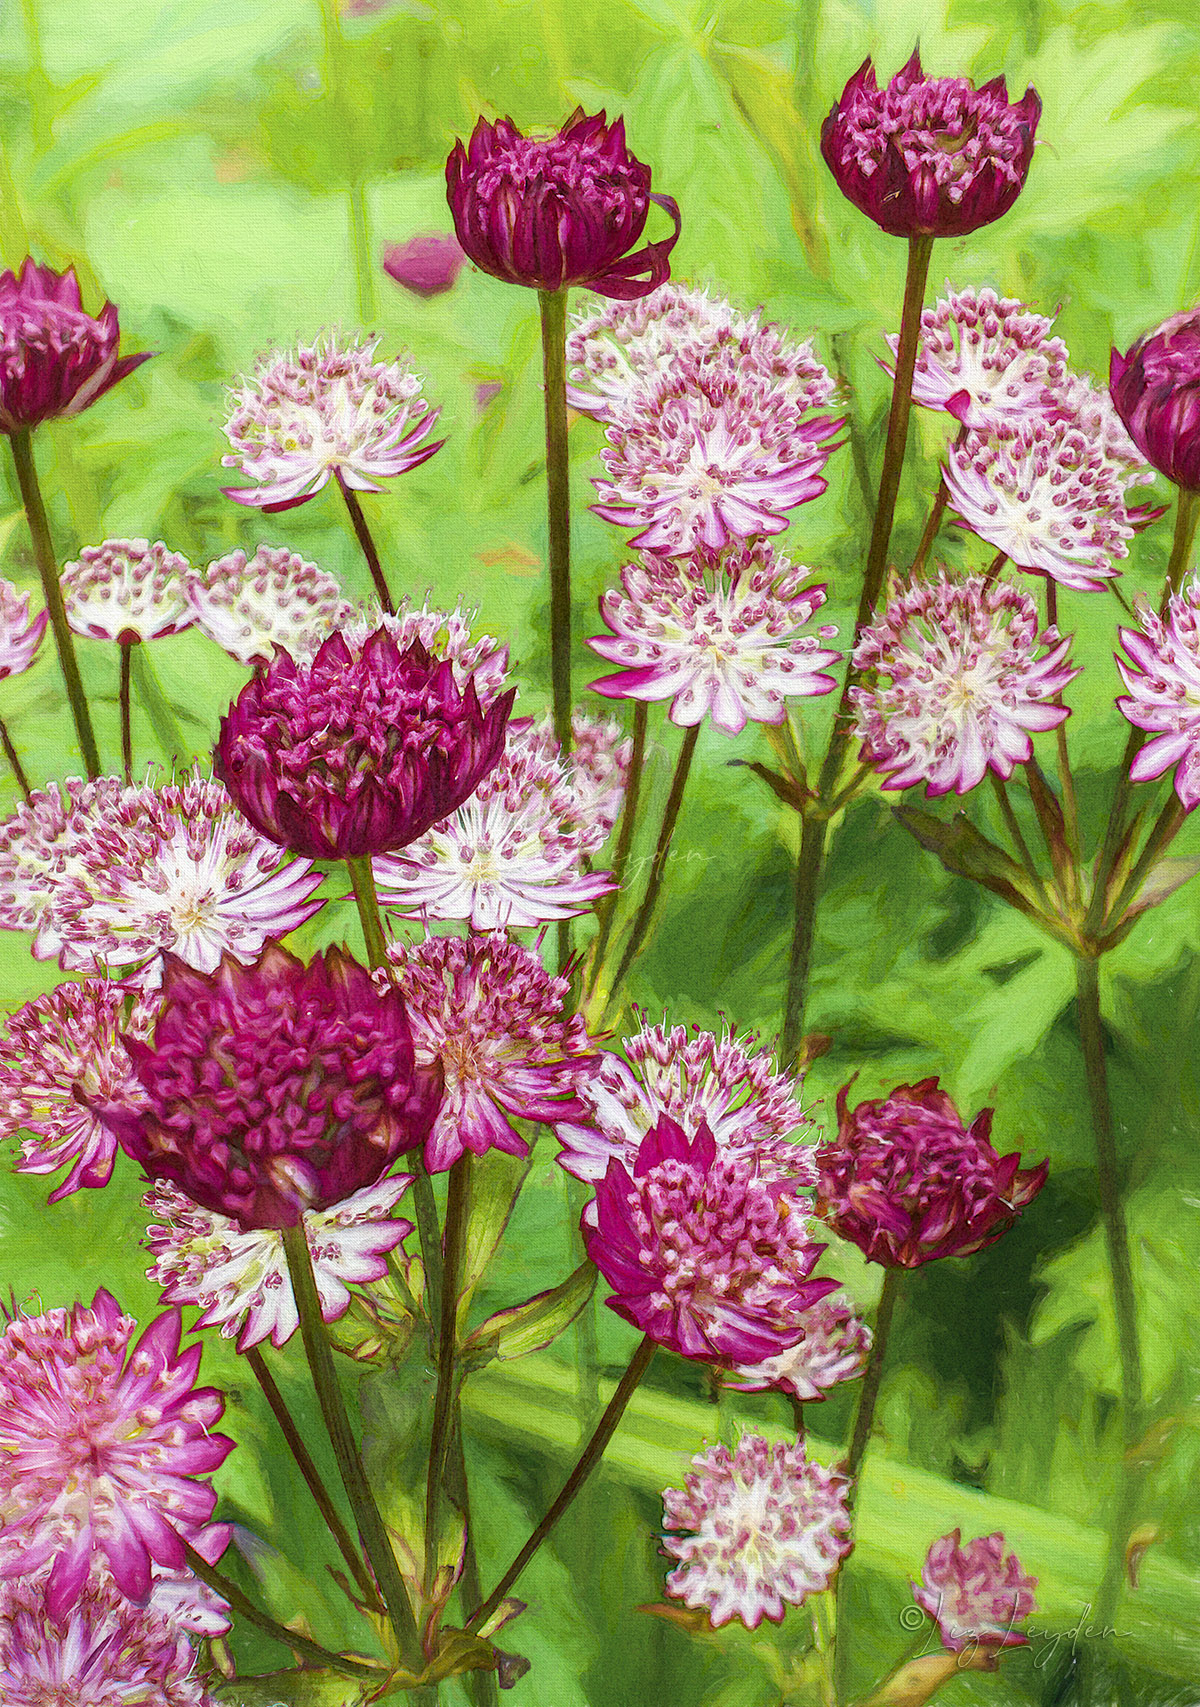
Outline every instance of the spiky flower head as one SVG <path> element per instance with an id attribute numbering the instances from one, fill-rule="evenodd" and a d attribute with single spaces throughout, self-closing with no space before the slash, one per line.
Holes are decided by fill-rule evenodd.
<path id="1" fill-rule="evenodd" d="M 890 1267 L 913 1268 L 942 1257 L 970 1255 L 999 1238 L 1046 1183 L 1047 1163 L 1023 1170 L 1018 1152 L 1000 1157 L 989 1141 L 994 1109 L 984 1109 L 967 1128 L 952 1101 L 933 1076 L 914 1085 L 900 1085 L 887 1096 L 848 1108 L 848 1085 L 837 1094 L 838 1133 L 817 1148 L 817 1211 L 837 1232 L 858 1246 L 868 1260 Z"/>
<path id="2" fill-rule="evenodd" d="M 513 1118 L 549 1123 L 584 1114 L 575 1087 L 589 1076 L 596 1058 L 581 1017 L 569 1013 L 570 980 L 547 973 L 537 955 L 499 934 L 472 933 L 466 937 L 431 937 L 411 948 L 394 943 L 389 950 L 394 979 L 405 1001 L 418 1061 L 440 1061 L 445 1080 L 445 1096 L 424 1151 L 428 1170 L 445 1171 L 468 1150 L 479 1156 L 494 1148 L 523 1157 L 530 1145 L 513 1124 Z"/>
<path id="3" fill-rule="evenodd" d="M 923 581 L 895 593 L 878 622 L 864 629 L 854 654 L 855 668 L 874 677 L 874 685 L 850 689 L 864 761 L 885 775 L 884 788 L 901 789 L 924 783 L 930 795 L 968 792 L 991 771 L 1005 780 L 1034 753 L 1030 734 L 1056 728 L 1070 713 L 1053 699 L 1079 672 L 1068 663 L 1070 638 L 1060 638 L 1054 628 L 1041 632 L 1037 606 L 1025 591 L 975 574 L 957 582 L 941 571 L 936 581 Z"/>
<path id="4" fill-rule="evenodd" d="M 0 681 L 20 673 L 29 667 L 41 643 L 48 621 L 48 611 L 42 610 L 31 621 L 29 613 L 30 594 L 19 592 L 11 582 L 0 576 Z"/>
<path id="5" fill-rule="evenodd" d="M 584 284 L 605 296 L 622 299 L 642 297 L 668 278 L 670 253 L 681 229 L 677 205 L 671 198 L 651 193 L 651 170 L 627 150 L 623 118 L 608 124 L 604 111 L 588 117 L 578 108 L 557 132 L 548 136 L 524 136 L 507 117 L 492 123 L 480 117 L 467 145 L 458 140 L 446 164 L 447 196 L 460 245 L 475 266 L 504 281 L 549 292 Z M 632 252 L 643 232 L 651 202 L 668 212 L 674 225 L 673 235 Z"/>
<path id="6" fill-rule="evenodd" d="M 683 1487 L 664 1490 L 662 1552 L 680 1562 L 666 1575 L 666 1592 L 691 1608 L 704 1608 L 712 1626 L 718 1627 L 736 1618 L 753 1631 L 764 1619 L 781 1622 L 788 1605 L 797 1606 L 827 1586 L 852 1546 L 847 1478 L 808 1459 L 802 1442 L 769 1442 L 758 1434 L 744 1434 L 733 1449 L 721 1442 L 694 1456 Z"/>
<path id="7" fill-rule="evenodd" d="M 152 1256 L 148 1276 L 162 1287 L 163 1302 L 200 1308 L 196 1328 L 216 1327 L 243 1351 L 268 1339 L 278 1348 L 285 1344 L 300 1326 L 281 1233 L 277 1228 L 242 1229 L 232 1219 L 199 1206 L 175 1186 L 160 1181 L 142 1201 L 155 1220 L 147 1229 L 146 1245 Z M 386 1257 L 412 1230 L 412 1224 L 394 1213 L 413 1176 L 395 1173 L 324 1210 L 309 1210 L 302 1217 L 325 1322 L 334 1322 L 343 1316 L 353 1299 L 349 1287 L 378 1281 L 389 1271 Z"/>
<path id="8" fill-rule="evenodd" d="M 881 91 L 870 57 L 849 80 L 822 127 L 821 152 L 843 194 L 885 232 L 899 236 L 963 236 L 1001 217 L 1014 203 L 1024 185 L 1031 161 L 1042 102 L 1031 86 L 1020 101 L 1010 104 L 1003 76 L 977 88 L 965 78 L 927 78 L 918 51 Z"/>
<path id="9" fill-rule="evenodd" d="M 185 592 L 185 578 L 191 570 L 187 558 L 159 543 L 141 539 L 110 539 L 98 546 L 82 548 L 78 559 L 65 564 L 60 577 L 68 622 L 73 631 L 82 636 L 130 644 L 165 637 L 187 628 L 193 622 Z"/>
<path id="10" fill-rule="evenodd" d="M 776 1355 L 761 1362 L 736 1368 L 724 1384 L 737 1391 L 782 1390 L 802 1402 L 822 1401 L 831 1387 L 863 1375 L 873 1336 L 844 1294 L 838 1293 L 817 1301 L 803 1316 L 803 1338 Z"/>
<path id="11" fill-rule="evenodd" d="M 457 238 L 451 233 L 428 232 L 415 235 L 404 242 L 390 245 L 385 249 L 382 263 L 384 271 L 398 284 L 415 296 L 426 299 L 445 293 L 453 288 L 466 261 L 466 256 Z"/>
<path id="12" fill-rule="evenodd" d="M 104 1187 L 111 1176 L 117 1146 L 115 1137 L 94 1110 L 99 1102 L 138 1100 L 138 1086 L 123 1034 L 146 1039 L 152 1030 L 154 1008 L 144 1000 L 132 1000 L 119 984 L 96 979 L 61 985 L 9 1014 L 0 1048 L 0 1136 L 20 1139 L 18 1172 L 43 1175 L 69 1164 L 69 1171 L 49 1197 L 51 1204 L 83 1187 Z"/>
<path id="13" fill-rule="evenodd" d="M 599 611 L 613 633 L 589 638 L 588 645 L 608 662 L 622 666 L 617 673 L 592 682 L 592 690 L 608 697 L 671 702 L 669 715 L 676 724 L 690 728 L 708 717 L 724 734 L 737 735 L 750 720 L 774 725 L 784 722 L 788 698 L 827 694 L 837 682 L 823 670 L 842 655 L 819 644 L 832 630 L 806 631 L 826 598 L 824 585 L 804 585 L 810 573 L 762 543 L 727 553 L 698 548 L 686 557 L 674 559 L 649 552 L 622 570 L 622 592 L 611 589 L 601 596 Z"/>
<path id="14" fill-rule="evenodd" d="M 691 1138 L 665 1114 L 642 1141 L 631 1171 L 621 1161 L 611 1160 L 581 1223 L 588 1255 L 613 1289 L 607 1305 L 642 1332 L 684 1356 L 728 1366 L 761 1361 L 794 1342 L 803 1312 L 835 1287 L 835 1281 L 809 1277 L 825 1246 L 814 1243 L 807 1215 L 787 1183 L 765 1178 L 752 1163 L 718 1147 L 706 1123 Z"/>
<path id="15" fill-rule="evenodd" d="M 200 1206 L 230 1218 L 244 1231 L 295 1226 L 306 1212 L 326 1210 L 379 1181 L 402 1152 L 425 1142 L 441 1100 L 441 1070 L 417 1065 L 402 997 L 393 988 L 377 989 L 369 973 L 343 951 L 333 947 L 307 965 L 272 943 L 249 968 L 227 956 L 209 976 L 170 959 L 152 1044 L 127 1040 L 143 1095 L 139 1106 L 106 1105 L 102 1111 L 122 1145 L 152 1179 L 172 1181 Z"/>
<path id="16" fill-rule="evenodd" d="M 1180 802 L 1189 812 L 1200 803 L 1200 577 L 1194 577 L 1180 592 L 1171 594 L 1163 617 L 1142 601 L 1137 609 L 1142 631 L 1124 628 L 1119 632 L 1128 660 L 1116 657 L 1127 692 L 1116 703 L 1130 723 L 1154 737 L 1140 747 L 1129 770 L 1133 781 L 1153 780 L 1174 766 L 1174 788 Z"/>
<path id="17" fill-rule="evenodd" d="M 999 422 L 1018 420 L 1039 409 L 1046 388 L 1060 384 L 1065 377 L 1068 352 L 1062 340 L 1052 335 L 1053 321 L 1014 299 L 999 296 L 992 288 L 953 290 L 947 281 L 947 296 L 922 311 L 919 342 L 912 387 L 913 400 L 926 408 L 945 411 L 967 428 L 985 430 Z M 894 361 L 898 346 L 898 334 L 886 338 Z"/>
<path id="18" fill-rule="evenodd" d="M 78 281 L 73 267 L 61 273 L 26 259 L 18 276 L 9 271 L 0 276 L 0 432 L 11 434 L 61 416 L 77 415 L 146 360 L 152 352 L 120 357 L 117 308 L 107 302 L 97 318 L 84 312 Z"/>
<path id="19" fill-rule="evenodd" d="M 181 1317 L 177 1310 L 158 1316 L 133 1345 L 135 1323 L 102 1288 L 90 1304 L 50 1310 L 37 1317 L 13 1316 L 0 1334 L 0 1578 L 27 1577 L 50 1565 L 45 1594 L 49 1616 L 59 1619 L 75 1605 L 94 1569 L 107 1570 L 120 1592 L 135 1602 L 149 1596 L 154 1562 L 176 1571 L 187 1565 L 183 1544 L 208 1523 L 217 1497 L 207 1479 L 232 1449 L 234 1442 L 212 1430 L 223 1412 L 223 1397 L 213 1389 L 195 1386 L 200 1346 L 180 1352 Z"/>
<path id="20" fill-rule="evenodd" d="M 203 572 L 190 572 L 186 579 L 186 596 L 197 628 L 239 662 L 246 665 L 270 662 L 277 647 L 296 655 L 325 641 L 333 630 L 347 626 L 356 616 L 356 607 L 347 600 L 335 578 L 286 548 L 259 545 L 250 559 L 240 548 L 209 564 Z"/>
<path id="21" fill-rule="evenodd" d="M 419 606 L 406 596 L 401 598 L 395 613 L 385 613 L 370 603 L 342 627 L 346 643 L 354 653 L 362 649 L 371 635 L 382 627 L 404 653 L 418 641 L 436 662 L 448 661 L 452 665 L 455 683 L 462 692 L 471 682 L 482 706 L 489 707 L 505 687 L 509 661 L 509 648 L 489 634 L 473 635 L 472 625 L 479 613 L 476 608 L 463 605 L 461 601 L 450 611 L 431 605 L 428 598 Z"/>
<path id="22" fill-rule="evenodd" d="M 482 708 L 472 682 L 459 689 L 451 662 L 434 660 L 418 640 L 403 649 L 383 627 L 353 651 L 339 632 L 326 639 L 310 663 L 298 663 L 282 650 L 245 686 L 223 719 L 213 765 L 246 818 L 269 839 L 309 858 L 342 859 L 372 856 L 405 848 L 469 797 L 502 757 L 514 690 Z"/>
<path id="23" fill-rule="evenodd" d="M 441 411 L 431 408 L 422 394 L 423 379 L 402 359 L 376 360 L 379 337 L 347 339 L 332 335 L 291 352 L 262 354 L 252 375 L 241 377 L 232 388 L 225 432 L 233 448 L 222 460 L 256 484 L 222 490 L 235 501 L 271 513 L 292 508 L 313 498 L 333 478 L 350 491 L 381 492 L 380 482 L 408 471 L 434 456 L 444 441 L 425 443 Z"/>
<path id="24" fill-rule="evenodd" d="M 1113 402 L 1132 439 L 1151 464 L 1175 484 L 1189 491 L 1200 490 L 1200 310 L 1195 309 L 1173 316 L 1135 342 L 1124 356 L 1113 348 L 1110 369 L 1110 389 Z"/>
<path id="25" fill-rule="evenodd" d="M 1029 1638 L 1015 1627 L 1038 1610 L 1033 1593 L 1038 1578 L 1025 1574 L 1015 1554 L 1006 1554 L 1004 1534 L 997 1532 L 961 1545 L 961 1531 L 957 1529 L 932 1544 L 923 1565 L 920 1581 L 912 1584 L 914 1601 L 937 1623 L 944 1647 L 955 1654 L 968 1649 L 995 1649 L 1027 1644 Z"/>

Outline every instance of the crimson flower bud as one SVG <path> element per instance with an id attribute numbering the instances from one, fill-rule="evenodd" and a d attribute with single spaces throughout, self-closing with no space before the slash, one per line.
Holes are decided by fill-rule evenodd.
<path id="1" fill-rule="evenodd" d="M 383 270 L 398 284 L 418 297 L 429 298 L 450 291 L 456 282 L 466 259 L 461 246 L 454 235 L 442 233 L 421 233 L 413 236 L 404 243 L 389 245 L 384 253 Z"/>
<path id="2" fill-rule="evenodd" d="M 1110 393 L 1115 407 L 1129 434 L 1148 462 L 1177 485 L 1189 490 L 1200 490 L 1200 308 L 1173 316 L 1136 342 L 1124 357 L 1113 348 L 1110 366 Z"/>
<path id="3" fill-rule="evenodd" d="M 78 414 L 148 358 L 152 351 L 119 358 L 119 327 L 116 307 L 107 302 L 98 318 L 85 313 L 74 268 L 60 273 L 26 258 L 18 277 L 10 271 L 0 276 L 0 432 L 12 434 L 58 417 Z"/>

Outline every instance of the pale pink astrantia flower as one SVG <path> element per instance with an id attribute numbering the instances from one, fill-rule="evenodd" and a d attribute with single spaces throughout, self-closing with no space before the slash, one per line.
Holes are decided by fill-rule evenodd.
<path id="1" fill-rule="evenodd" d="M 146 1245 L 153 1259 L 147 1275 L 162 1287 L 163 1303 L 198 1307 L 197 1328 L 216 1327 L 242 1351 L 267 1340 L 281 1348 L 300 1326 L 280 1230 L 273 1228 L 242 1230 L 234 1220 L 199 1206 L 171 1183 L 160 1180 L 142 1200 L 155 1221 L 148 1227 Z M 412 1224 L 394 1213 L 412 1178 L 410 1174 L 394 1174 L 325 1209 L 305 1212 L 303 1221 L 325 1322 L 338 1321 L 351 1304 L 350 1286 L 364 1286 L 385 1277 L 388 1256 L 412 1230 Z"/>
<path id="2" fill-rule="evenodd" d="M 126 644 L 150 641 L 180 632 L 191 625 L 192 617 L 185 591 L 185 577 L 191 572 L 187 557 L 168 549 L 162 542 L 152 543 L 144 539 L 111 539 L 98 546 L 82 548 L 78 559 L 65 564 L 60 577 L 68 623 L 77 635 Z"/>
<path id="3" fill-rule="evenodd" d="M 1020 420 L 1038 411 L 1043 391 L 1063 381 L 1068 353 L 1062 340 L 1051 335 L 1054 322 L 1015 299 L 1000 297 L 992 288 L 952 290 L 947 282 L 947 296 L 922 312 L 919 343 L 912 387 L 913 400 L 926 408 L 948 412 L 964 427 L 985 430 L 1002 421 Z M 898 345 L 898 334 L 886 338 L 894 362 Z"/>
<path id="4" fill-rule="evenodd" d="M 52 1617 L 60 1618 L 77 1602 L 95 1568 L 107 1569 L 121 1593 L 136 1602 L 150 1595 L 153 1563 L 178 1571 L 187 1563 L 181 1537 L 189 1540 L 208 1525 L 217 1496 L 206 1479 L 224 1460 L 234 1443 L 213 1430 L 223 1411 L 223 1397 L 213 1389 L 195 1386 L 200 1346 L 180 1352 L 180 1312 L 161 1314 L 134 1343 L 135 1323 L 102 1288 L 91 1304 L 10 1319 L 0 1337 L 0 1578 L 30 1577 L 50 1565 L 45 1601 Z"/>
<path id="5" fill-rule="evenodd" d="M 831 1387 L 863 1375 L 873 1336 L 844 1293 L 834 1293 L 816 1302 L 803 1315 L 803 1337 L 790 1347 L 758 1363 L 736 1368 L 724 1384 L 737 1391 L 782 1390 L 802 1402 L 822 1401 Z"/>
<path id="6" fill-rule="evenodd" d="M 449 1168 L 468 1150 L 479 1156 L 494 1148 L 520 1157 L 529 1154 L 529 1144 L 513 1124 L 513 1118 L 549 1123 L 585 1113 L 575 1088 L 589 1077 L 597 1058 L 580 1016 L 569 1013 L 570 981 L 546 972 L 538 955 L 498 934 L 472 934 L 467 937 L 430 937 L 413 947 L 391 944 L 392 977 L 403 996 L 418 1062 L 440 1061 L 445 1080 L 441 1108 L 425 1146 L 425 1164 L 432 1173 Z"/>
<path id="7" fill-rule="evenodd" d="M 779 1071 L 773 1056 L 752 1035 L 716 1034 L 693 1027 L 642 1024 L 639 1031 L 620 1040 L 624 1056 L 603 1052 L 594 1072 L 578 1084 L 577 1093 L 586 1111 L 579 1120 L 558 1119 L 554 1132 L 562 1148 L 558 1159 L 563 1169 L 582 1181 L 599 1182 L 613 1159 L 632 1170 L 642 1141 L 664 1113 L 689 1132 L 706 1123 L 719 1149 L 751 1163 L 763 1173 L 789 1182 L 795 1191 L 815 1184 L 816 1170 L 812 1150 L 793 1136 L 814 1125 L 798 1101 L 803 1081 Z"/>
<path id="8" fill-rule="evenodd" d="M 0 576 L 0 681 L 22 672 L 29 667 L 41 643 L 48 621 L 48 612 L 43 610 L 31 620 L 29 614 L 30 594 L 19 592 L 11 582 Z"/>
<path id="9" fill-rule="evenodd" d="M 912 1584 L 914 1601 L 937 1623 L 944 1648 L 956 1653 L 975 1648 L 994 1649 L 1027 1644 L 1028 1638 L 1015 1627 L 1037 1610 L 1033 1592 L 1038 1580 L 1024 1572 L 1015 1554 L 1005 1554 L 1005 1537 L 999 1532 L 961 1544 L 961 1531 L 957 1529 L 931 1544 L 919 1581 Z"/>
<path id="10" fill-rule="evenodd" d="M 259 545 L 250 559 L 240 548 L 209 564 L 203 572 L 191 572 L 186 579 L 186 594 L 197 628 L 244 666 L 270 661 L 277 646 L 293 654 L 318 646 L 334 629 L 343 627 L 355 618 L 357 608 L 345 598 L 334 577 L 285 548 Z"/>
<path id="11" fill-rule="evenodd" d="M 1041 399 L 1041 409 L 1053 419 L 1063 421 L 1077 428 L 1100 450 L 1125 488 L 1153 483 L 1155 473 L 1129 434 L 1113 404 L 1108 386 L 1096 384 L 1090 374 L 1069 372 L 1050 384 Z M 1129 515 L 1135 527 L 1141 525 L 1141 513 L 1130 510 Z"/>
<path id="12" fill-rule="evenodd" d="M 1127 692 L 1116 701 L 1128 722 L 1154 737 L 1138 750 L 1129 773 L 1135 782 L 1153 780 L 1174 766 L 1174 789 L 1180 802 L 1188 812 L 1200 804 L 1200 575 L 1170 597 L 1164 618 L 1141 601 L 1137 612 L 1142 630 L 1122 628 L 1119 636 L 1129 660 L 1116 658 Z"/>
<path id="13" fill-rule="evenodd" d="M 69 1163 L 69 1171 L 48 1199 L 53 1203 L 83 1187 L 104 1187 L 111 1176 L 117 1146 L 115 1137 L 93 1111 L 105 1102 L 137 1102 L 141 1093 L 123 1035 L 148 1039 L 153 1028 L 154 1006 L 130 995 L 119 984 L 91 978 L 78 983 L 66 983 L 24 1005 L 7 1017 L 6 1033 L 0 1041 L 0 1137 L 19 1137 L 21 1155 L 17 1172 L 46 1175 Z"/>
<path id="14" fill-rule="evenodd" d="M 977 575 L 955 582 L 944 573 L 894 595 L 876 624 L 864 629 L 854 654 L 855 668 L 876 678 L 874 687 L 858 686 L 851 690 L 863 760 L 885 776 L 884 788 L 901 790 L 924 782 L 930 795 L 966 792 L 983 780 L 989 769 L 1004 780 L 1033 754 L 1031 734 L 1056 728 L 1069 713 L 1053 699 L 1079 672 L 1068 663 L 1070 637 L 1061 638 L 1053 627 L 1041 632 L 1035 601 L 1017 587 Z"/>
<path id="15" fill-rule="evenodd" d="M 592 690 L 607 697 L 670 702 L 669 716 L 678 726 L 693 727 L 707 716 L 724 734 L 737 735 L 751 721 L 777 725 L 785 720 L 787 699 L 825 694 L 836 686 L 835 678 L 823 672 L 842 655 L 820 645 L 834 630 L 805 631 L 827 596 L 823 585 L 804 585 L 811 571 L 793 564 L 764 542 L 728 554 L 699 550 L 684 558 L 673 559 L 646 552 L 641 560 L 622 569 L 622 591 L 611 589 L 601 596 L 600 611 L 613 633 L 589 638 L 588 645 L 608 662 L 621 666 L 617 673 L 591 683 Z"/>
<path id="16" fill-rule="evenodd" d="M 225 432 L 234 450 L 223 458 L 224 465 L 237 468 L 255 485 L 223 489 L 234 500 L 272 513 L 310 500 L 334 476 L 343 487 L 357 491 L 381 492 L 380 482 L 419 466 L 441 448 L 441 442 L 425 443 L 439 414 L 422 396 L 422 379 L 402 359 L 376 360 L 379 338 L 347 339 L 331 336 L 288 353 L 262 355 L 252 376 L 243 376 L 232 389 Z"/>
<path id="17" fill-rule="evenodd" d="M 704 1609 L 716 1628 L 736 1618 L 752 1631 L 765 1619 L 781 1622 L 788 1605 L 797 1606 L 827 1587 L 852 1545 L 847 1478 L 808 1459 L 802 1442 L 769 1442 L 760 1435 L 745 1434 L 734 1449 L 719 1443 L 695 1456 L 683 1487 L 664 1490 L 662 1551 L 679 1563 L 666 1575 L 666 1593 L 692 1608 Z"/>

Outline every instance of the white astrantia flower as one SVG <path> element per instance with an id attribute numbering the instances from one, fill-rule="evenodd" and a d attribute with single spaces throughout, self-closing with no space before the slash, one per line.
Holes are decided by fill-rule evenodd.
<path id="1" fill-rule="evenodd" d="M 967 428 L 985 430 L 1003 421 L 1019 420 L 1039 411 L 1044 391 L 1064 380 L 1068 351 L 1062 340 L 1052 335 L 1053 321 L 1015 299 L 1002 297 L 989 288 L 954 291 L 947 284 L 947 296 L 922 311 L 919 342 L 912 387 L 913 400 L 924 407 L 948 412 Z M 894 361 L 898 345 L 898 334 L 886 338 Z"/>
<path id="2" fill-rule="evenodd" d="M 345 598 L 335 578 L 286 548 L 259 545 L 250 559 L 240 548 L 209 564 L 204 572 L 191 572 L 186 579 L 186 594 L 198 628 L 244 666 L 271 660 L 277 646 L 295 656 L 319 645 L 335 629 L 345 627 L 356 616 L 356 607 Z"/>
<path id="3" fill-rule="evenodd" d="M 65 563 L 60 576 L 68 623 L 74 632 L 82 636 L 126 643 L 145 642 L 179 632 L 193 622 L 185 591 L 185 577 L 191 572 L 187 558 L 158 542 L 152 544 L 144 539 L 115 539 L 81 550 L 79 559 Z"/>
<path id="4" fill-rule="evenodd" d="M 737 1391 L 783 1390 L 802 1402 L 822 1401 L 831 1387 L 863 1375 L 873 1336 L 844 1294 L 835 1293 L 822 1298 L 803 1313 L 803 1336 L 791 1347 L 756 1364 L 736 1367 L 725 1379 L 725 1385 Z"/>

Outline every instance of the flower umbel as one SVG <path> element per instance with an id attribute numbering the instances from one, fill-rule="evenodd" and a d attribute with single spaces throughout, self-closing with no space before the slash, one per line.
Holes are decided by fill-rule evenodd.
<path id="1" fill-rule="evenodd" d="M 205 571 L 188 573 L 185 593 L 197 627 L 238 662 L 247 665 L 269 662 L 277 647 L 296 655 L 310 648 L 314 651 L 335 629 L 344 628 L 356 616 L 356 608 L 343 595 L 335 578 L 285 548 L 259 545 L 250 559 L 240 548 L 209 564 Z"/>
<path id="2" fill-rule="evenodd" d="M 60 273 L 26 258 L 18 277 L 9 271 L 0 276 L 0 432 L 11 434 L 61 416 L 78 414 L 145 361 L 152 352 L 120 357 L 118 316 L 115 307 L 107 302 L 97 318 L 83 311 L 78 281 L 73 268 Z"/>
<path id="3" fill-rule="evenodd" d="M 1129 773 L 1135 782 L 1155 779 L 1174 766 L 1174 788 L 1180 802 L 1189 812 L 1200 803 L 1200 577 L 1195 577 L 1181 592 L 1170 596 L 1164 618 L 1142 602 L 1137 610 L 1142 630 L 1120 629 L 1120 637 L 1129 659 L 1116 658 L 1127 693 L 1116 702 L 1129 722 L 1153 736 L 1136 754 Z"/>
<path id="4" fill-rule="evenodd" d="M 81 550 L 79 559 L 65 564 L 61 576 L 65 607 L 71 628 L 79 635 L 127 644 L 148 641 L 179 632 L 192 624 L 183 582 L 190 569 L 186 556 L 170 551 L 162 542 L 151 543 L 144 539 L 115 539 Z"/>
<path id="5" fill-rule="evenodd" d="M 994 1649 L 1026 1644 L 1029 1639 L 1014 1627 L 1037 1610 L 1033 1592 L 1038 1579 L 1025 1574 L 1015 1554 L 1005 1554 L 1005 1537 L 999 1532 L 961 1544 L 961 1531 L 957 1529 L 931 1544 L 919 1581 L 912 1584 L 914 1600 L 937 1623 L 944 1648 L 957 1653 L 969 1648 Z"/>
<path id="6" fill-rule="evenodd" d="M 805 1313 L 803 1336 L 796 1344 L 759 1363 L 740 1367 L 731 1372 L 737 1379 L 726 1378 L 725 1385 L 739 1391 L 782 1390 L 802 1402 L 822 1401 L 831 1387 L 862 1375 L 874 1336 L 843 1294 L 834 1294 L 820 1300 Z"/>
<path id="7" fill-rule="evenodd" d="M 1059 384 L 1065 376 L 1068 351 L 1062 340 L 1051 335 L 1053 322 L 1018 300 L 1001 297 L 991 288 L 952 290 L 947 283 L 947 296 L 923 311 L 912 391 L 913 400 L 927 408 L 946 411 L 967 428 L 985 430 L 1000 422 L 1018 420 L 1039 409 L 1045 388 Z M 886 339 L 895 360 L 899 338 L 894 334 Z"/>

